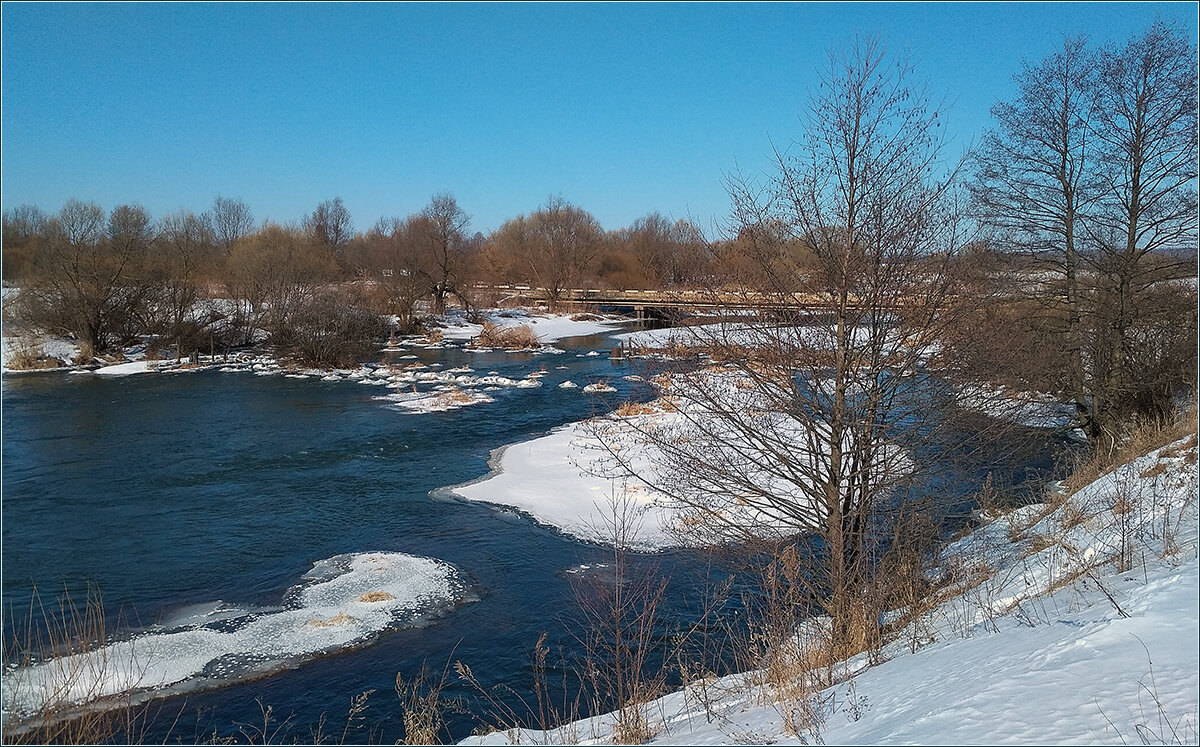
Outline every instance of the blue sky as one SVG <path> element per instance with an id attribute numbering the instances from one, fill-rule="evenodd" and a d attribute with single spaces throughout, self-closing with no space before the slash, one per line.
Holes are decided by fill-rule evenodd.
<path id="1" fill-rule="evenodd" d="M 729 213 L 723 176 L 736 168 L 752 174 L 768 169 L 771 143 L 785 145 L 800 134 L 800 113 L 829 48 L 848 44 L 855 33 L 876 34 L 893 50 L 907 49 L 918 61 L 917 76 L 953 102 L 946 119 L 957 152 L 989 125 L 989 107 L 1013 93 L 1011 78 L 1025 60 L 1038 61 L 1059 45 L 1064 35 L 1087 34 L 1095 43 L 1121 42 L 1160 17 L 1196 38 L 1195 3 L 888 4 L 754 3 L 708 4 L 76 4 L 4 3 L 2 37 L 2 208 L 30 203 L 54 212 L 69 198 L 94 200 L 106 208 L 137 201 L 158 217 L 177 209 L 205 210 L 217 194 L 244 199 L 258 220 L 297 221 L 324 199 L 341 196 L 361 231 L 383 216 L 404 216 L 425 206 L 435 192 L 450 191 L 472 218 L 472 230 L 487 231 L 559 194 L 594 214 L 606 229 L 619 228 L 652 211 L 693 219 L 707 231 Z"/>

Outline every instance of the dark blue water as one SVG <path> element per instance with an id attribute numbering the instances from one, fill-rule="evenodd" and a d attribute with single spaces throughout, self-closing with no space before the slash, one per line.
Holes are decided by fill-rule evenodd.
<path id="1" fill-rule="evenodd" d="M 576 541 L 489 505 L 431 498 L 430 490 L 484 476 L 491 449 L 539 436 L 560 424 L 586 418 L 623 400 L 648 398 L 649 390 L 620 378 L 638 369 L 602 358 L 576 354 L 613 345 L 599 336 L 562 342 L 566 355 L 471 354 L 457 349 L 421 352 L 422 359 L 518 378 L 545 366 L 544 387 L 495 392 L 496 402 L 444 413 L 407 414 L 382 407 L 383 387 L 215 371 L 109 379 L 90 375 L 47 374 L 5 377 L 3 387 L 3 602 L 5 615 L 27 613 L 34 588 L 46 599 L 66 590 L 81 601 L 90 586 L 100 590 L 110 619 L 124 618 L 134 628 L 153 624 L 188 606 L 221 600 L 242 606 L 274 606 L 316 561 L 340 554 L 379 550 L 435 557 L 460 568 L 479 598 L 422 627 L 390 631 L 365 648 L 305 662 L 263 679 L 168 699 L 148 738 L 184 742 L 238 733 L 239 724 L 262 723 L 261 704 L 272 706 L 283 733 L 306 742 L 323 714 L 339 736 L 352 698 L 365 690 L 376 690 L 351 735 L 391 742 L 403 736 L 401 703 L 393 691 L 397 673 L 410 680 L 427 664 L 438 676 L 451 660 L 467 663 L 484 686 L 505 683 L 516 691 L 503 697 L 520 714 L 533 686 L 529 652 L 545 630 L 553 664 L 579 654 L 578 605 L 566 569 L 610 560 L 611 551 Z M 696 590 L 707 570 L 700 560 L 681 550 L 644 560 L 674 582 L 663 607 L 664 619 L 683 624 L 695 613 Z M 473 700 L 473 713 L 450 714 L 448 736 L 461 739 L 480 723 L 488 704 Z M 580 384 L 604 378 L 620 390 L 603 401 L 555 385 L 568 378 Z M 446 697 L 471 695 L 451 674 Z"/>

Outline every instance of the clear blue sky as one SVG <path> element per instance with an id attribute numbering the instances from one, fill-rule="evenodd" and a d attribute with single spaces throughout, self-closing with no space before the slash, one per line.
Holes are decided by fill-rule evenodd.
<path id="1" fill-rule="evenodd" d="M 891 50 L 907 49 L 919 60 L 918 76 L 954 102 L 946 119 L 960 151 L 988 125 L 990 105 L 1013 94 L 1011 79 L 1023 60 L 1038 61 L 1059 45 L 1064 34 L 1086 34 L 1098 43 L 1122 41 L 1161 17 L 1195 38 L 1197 5 L 1189 3 L 902 4 L 140 4 L 3 4 L 2 208 L 29 203 L 54 212 L 69 198 L 94 200 L 107 209 L 125 202 L 142 203 L 157 217 L 178 209 L 207 210 L 216 194 L 244 199 L 258 220 L 297 221 L 324 199 L 341 196 L 361 231 L 382 216 L 403 216 L 421 209 L 435 192 L 450 191 L 483 233 L 559 194 L 594 214 L 607 229 L 619 228 L 652 211 L 695 219 L 706 230 L 729 213 L 722 176 L 737 167 L 750 174 L 767 169 L 771 141 L 784 145 L 799 134 L 799 114 L 829 47 L 848 44 L 855 33 L 878 34 Z"/>

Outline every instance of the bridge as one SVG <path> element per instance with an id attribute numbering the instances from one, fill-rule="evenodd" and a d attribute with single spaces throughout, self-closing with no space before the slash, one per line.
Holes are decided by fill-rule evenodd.
<path id="1" fill-rule="evenodd" d="M 819 311 L 832 309 L 832 301 L 827 295 L 811 293 L 772 294 L 752 291 L 565 289 L 558 292 L 557 304 L 570 307 L 585 305 L 623 307 L 633 309 L 641 318 L 648 311 L 673 309 L 699 311 L 725 309 L 738 309 L 764 311 Z M 476 289 L 485 292 L 494 292 L 519 301 L 550 302 L 552 294 L 544 288 L 525 286 L 476 285 Z M 897 308 L 922 302 L 919 295 L 898 299 L 892 306 Z M 867 304 L 851 299 L 851 308 L 861 308 Z"/>

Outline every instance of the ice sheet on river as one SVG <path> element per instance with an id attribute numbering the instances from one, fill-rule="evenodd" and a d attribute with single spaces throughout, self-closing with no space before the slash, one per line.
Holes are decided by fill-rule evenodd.
<path id="1" fill-rule="evenodd" d="M 467 600 L 468 590 L 455 567 L 441 561 L 394 552 L 372 552 L 341 555 L 317 562 L 301 583 L 289 590 L 280 609 L 231 615 L 227 607 L 214 607 L 220 614 L 191 616 L 182 627 L 145 632 L 91 651 L 48 660 L 4 674 L 3 710 L 6 719 L 30 713 L 47 701 L 80 704 L 121 693 L 201 688 L 278 669 L 315 656 L 361 645 L 388 629 L 416 625 Z"/>

